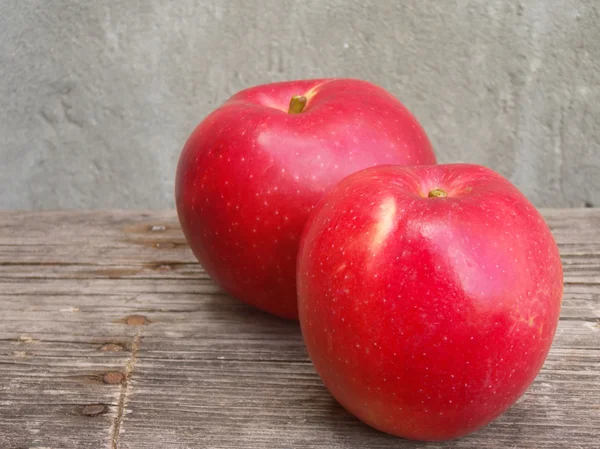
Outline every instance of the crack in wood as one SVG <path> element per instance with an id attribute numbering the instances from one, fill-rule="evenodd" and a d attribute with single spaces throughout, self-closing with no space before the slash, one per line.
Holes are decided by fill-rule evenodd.
<path id="1" fill-rule="evenodd" d="M 112 427 L 111 438 L 112 444 L 111 449 L 118 449 L 118 442 L 123 421 L 124 411 L 128 398 L 131 395 L 133 387 L 131 381 L 137 360 L 138 353 L 140 348 L 142 335 L 142 327 L 140 327 L 134 337 L 131 346 L 131 356 L 126 365 L 124 373 L 124 381 L 122 382 L 120 394 L 117 408 L 117 412 Z"/>

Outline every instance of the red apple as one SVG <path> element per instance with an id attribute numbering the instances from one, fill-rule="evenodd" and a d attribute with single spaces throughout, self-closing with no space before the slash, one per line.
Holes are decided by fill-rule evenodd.
<path id="1" fill-rule="evenodd" d="M 454 164 L 416 167 L 379 166 L 350 175 L 321 200 L 309 218 L 301 240 L 298 258 L 298 297 L 301 328 L 310 357 L 328 390 L 347 410 L 371 426 L 394 435 L 421 440 L 441 440 L 459 437 L 478 429 L 503 413 L 522 395 L 541 369 L 553 339 L 558 321 L 563 289 L 562 267 L 556 243 L 541 215 L 515 186 L 495 172 L 477 165 Z"/>
<path id="2" fill-rule="evenodd" d="M 427 136 L 415 118 L 398 100 L 381 88 L 368 82 L 348 79 L 323 79 L 275 83 L 250 88 L 236 94 L 201 122 L 189 138 L 181 154 L 176 176 L 176 201 L 178 214 L 184 234 L 199 262 L 223 289 L 241 300 L 281 317 L 297 319 L 295 264 L 299 238 L 308 215 L 324 192 L 350 173 L 379 164 L 435 164 L 435 156 Z"/>

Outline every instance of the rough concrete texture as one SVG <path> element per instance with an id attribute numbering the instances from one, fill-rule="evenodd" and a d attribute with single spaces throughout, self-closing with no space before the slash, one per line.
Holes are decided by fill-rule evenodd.
<path id="1" fill-rule="evenodd" d="M 538 206 L 577 206 L 600 203 L 600 5 L 596 0 L 462 1 L 415 0 L 406 2 L 390 0 L 225 0 L 145 1 L 2 0 L 0 8 L 0 208 L 172 208 L 175 166 L 182 146 L 190 131 L 205 115 L 237 90 L 256 84 L 287 79 L 338 76 L 358 77 L 384 86 L 405 103 L 421 121 L 430 136 L 441 162 L 466 161 L 485 164 L 507 176 Z"/>

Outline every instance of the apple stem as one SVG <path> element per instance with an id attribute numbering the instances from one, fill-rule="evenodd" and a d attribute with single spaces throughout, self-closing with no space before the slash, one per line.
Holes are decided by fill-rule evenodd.
<path id="1" fill-rule="evenodd" d="M 428 197 L 432 198 L 437 197 L 441 198 L 443 197 L 447 197 L 447 193 L 443 190 L 438 188 L 436 189 L 434 189 L 429 192 Z"/>
<path id="2" fill-rule="evenodd" d="M 308 99 L 304 96 L 300 95 L 298 96 L 293 96 L 290 101 L 289 106 L 288 113 L 291 114 L 296 114 L 301 113 L 304 109 L 306 105 Z"/>

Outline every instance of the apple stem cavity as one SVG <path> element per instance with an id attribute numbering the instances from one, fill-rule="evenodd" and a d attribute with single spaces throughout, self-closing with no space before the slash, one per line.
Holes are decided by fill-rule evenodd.
<path id="1" fill-rule="evenodd" d="M 306 105 L 307 101 L 307 97 L 300 95 L 298 96 L 293 96 L 290 101 L 289 106 L 288 113 L 291 114 L 297 114 L 301 113 L 304 109 Z"/>
<path id="2" fill-rule="evenodd" d="M 447 193 L 443 190 L 438 188 L 430 191 L 428 195 L 429 198 L 440 198 L 447 197 Z"/>

